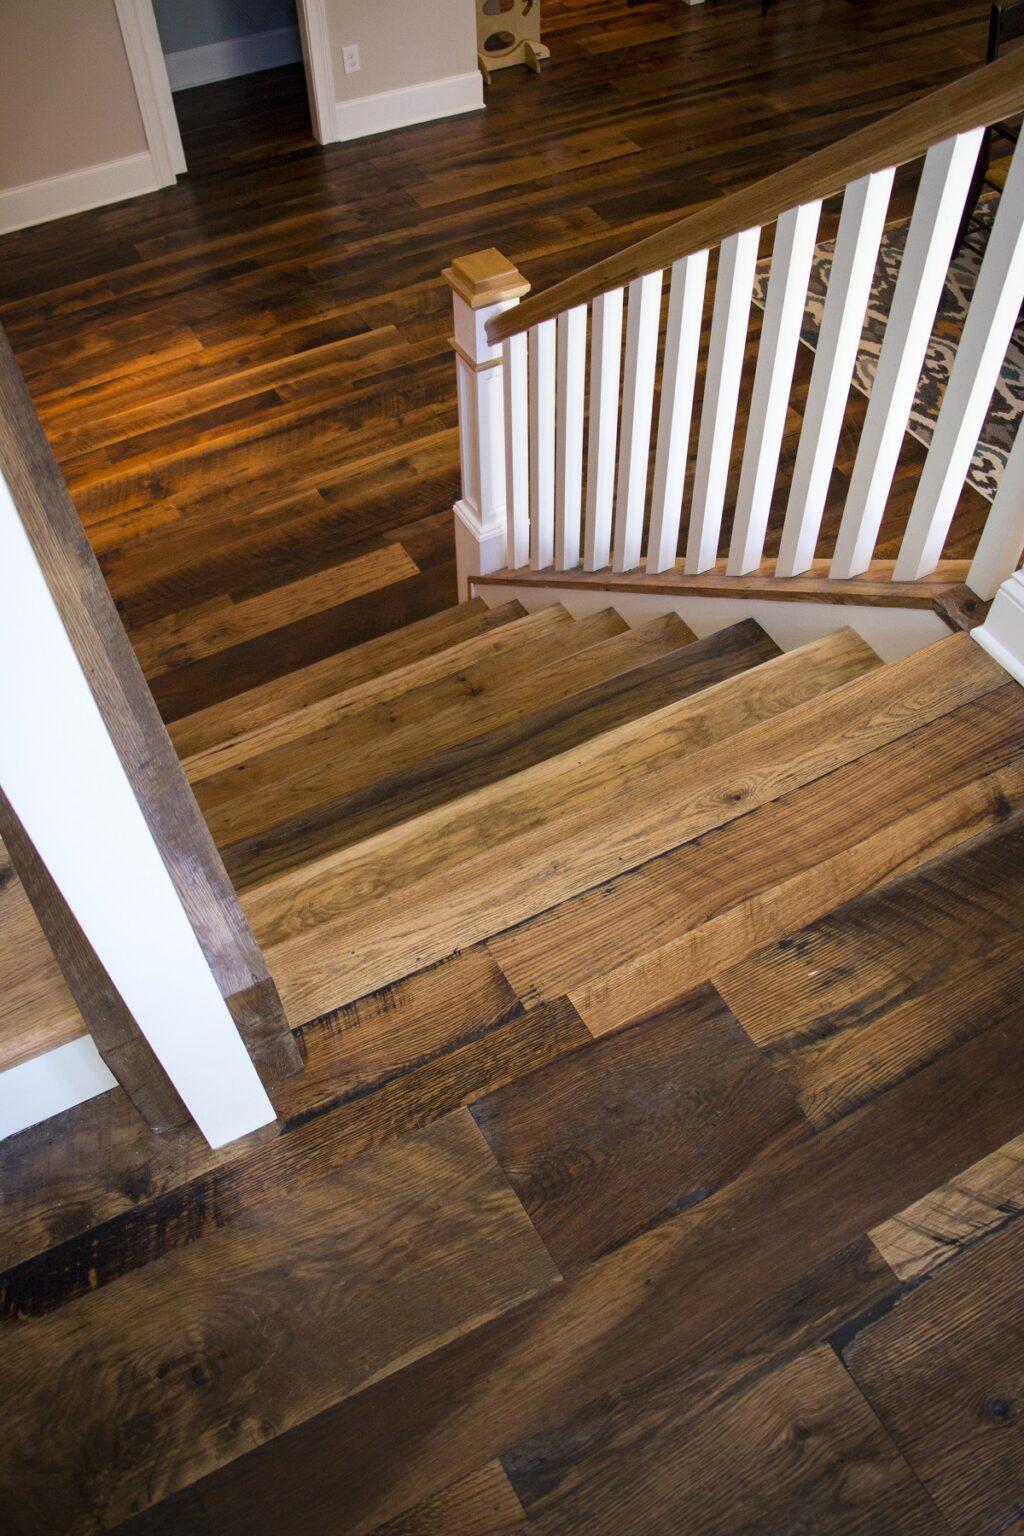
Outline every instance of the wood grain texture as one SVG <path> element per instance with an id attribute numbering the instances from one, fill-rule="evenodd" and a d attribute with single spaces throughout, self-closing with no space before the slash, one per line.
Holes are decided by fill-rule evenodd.
<path id="1" fill-rule="evenodd" d="M 283 1432 L 345 1395 L 558 1282 L 555 1269 L 465 1110 L 335 1175 L 292 1187 L 287 1213 L 256 1207 L 226 1229 L 55 1313 L 9 1333 L 1 1365 L 6 1392 L 18 1396 L 21 1446 L 8 1445 L 0 1475 L 0 1494 L 12 1532 L 58 1527 L 72 1533 L 115 1523 L 249 1448 Z M 36 1436 L 31 1427 L 56 1388 L 64 1404 L 66 1432 L 56 1439 Z M 166 1453 L 154 1465 L 151 1436 L 156 1421 Z"/>
<path id="2" fill-rule="evenodd" d="M 687 576 L 679 559 L 674 570 L 652 573 L 637 570 L 620 573 L 605 571 L 506 570 L 474 578 L 473 587 L 514 584 L 527 589 L 532 586 L 557 590 L 584 590 L 688 596 L 764 598 L 780 601 L 821 602 L 915 609 L 930 609 L 962 587 L 968 563 L 961 561 L 942 561 L 937 571 L 917 582 L 893 582 L 892 576 L 893 561 L 874 560 L 868 574 L 840 582 L 827 579 L 828 561 L 815 561 L 807 575 L 776 579 L 769 570 L 740 575 L 726 575 L 724 560 L 717 562 L 715 569 Z"/>
<path id="3" fill-rule="evenodd" d="M 754 1165 L 701 1204 L 586 1267 L 573 1283 L 420 1362 L 206 1480 L 193 1493 L 216 1536 L 242 1536 L 253 1507 L 260 1507 L 268 1524 L 328 1521 L 344 1509 L 344 1536 L 359 1536 L 513 1446 L 571 1422 L 589 1403 L 606 1416 L 632 1383 L 672 1367 L 681 1377 L 696 1374 L 709 1358 L 709 1339 L 738 1348 L 766 1306 L 766 1294 L 806 1295 L 799 1279 L 876 1224 L 1017 1133 L 1024 1076 L 1021 1024 L 1012 1019 L 980 1035 L 821 1134 Z"/>
<path id="4" fill-rule="evenodd" d="M 788 209 L 837 194 L 859 177 L 916 159 L 933 144 L 967 130 L 1019 114 L 1024 107 L 1024 64 L 1012 52 L 996 63 L 987 65 L 772 175 L 753 186 L 742 189 L 540 293 L 487 323 L 488 336 L 492 344 L 642 275 L 667 268 L 674 261 L 699 251 L 715 248 L 737 233 L 773 222 Z"/>
<path id="5" fill-rule="evenodd" d="M 492 1462 L 421 1504 L 379 1527 L 374 1536 L 510 1536 L 521 1528 L 525 1517 L 523 1509 L 500 1462 Z"/>
<path id="6" fill-rule="evenodd" d="M 700 1417 L 676 1428 L 658 1425 L 657 1449 L 673 1476 L 658 1476 L 658 1460 L 652 1454 L 639 1488 L 630 1490 L 628 1528 L 641 1536 L 672 1530 L 683 1536 L 732 1536 L 763 1531 L 922 1536 L 935 1536 L 937 1511 L 830 1348 L 823 1345 L 781 1366 Z M 531 1530 L 542 1536 L 585 1532 L 608 1536 L 622 1529 L 623 1510 L 612 1479 L 607 1476 L 589 1483 L 581 1479 L 574 1496 L 555 1502 L 551 1515 L 527 1502 Z"/>
<path id="7" fill-rule="evenodd" d="M 848 1368 L 953 1531 L 1003 1530 L 1019 1514 L 1022 1496 L 1022 1440 L 1024 1425 L 1018 1407 L 1024 1387 L 1024 1355 L 1022 1351 L 1024 1224 L 1016 1221 L 943 1269 L 928 1284 L 913 1292 L 892 1313 L 862 1331 L 843 1354 Z"/>
<path id="8" fill-rule="evenodd" d="M 648 661 L 653 641 L 629 637 L 594 648 L 604 654 L 591 660 L 609 663 L 610 676 L 522 713 L 508 722 L 413 761 L 405 770 L 383 771 L 367 788 L 328 801 L 307 814 L 283 820 L 265 833 L 222 847 L 227 868 L 240 888 L 263 879 L 299 862 L 354 843 L 570 749 L 602 733 L 746 670 L 777 653 L 774 646 L 755 624 L 735 626 L 703 640 L 685 643 L 688 630 L 670 615 L 661 632 L 671 649 Z M 549 691 L 538 687 L 541 699 Z"/>
<path id="9" fill-rule="evenodd" d="M 425 660 L 429 656 L 524 615 L 525 611 L 516 601 L 490 610 L 479 599 L 452 607 L 359 646 L 351 647 L 251 690 L 176 721 L 168 731 L 181 758 L 195 757 L 225 742 L 275 722 L 320 701 L 351 690 Z"/>
<path id="10" fill-rule="evenodd" d="M 808 1129 L 791 1093 L 766 1070 L 764 1062 L 713 989 L 707 987 L 614 1037 L 561 1059 L 475 1102 L 472 1115 L 564 1275 L 671 1216 L 698 1204 L 752 1161 Z"/>
<path id="11" fill-rule="evenodd" d="M 828 767 L 829 715 L 823 706 L 821 735 L 800 760 L 790 746 L 802 723 L 801 709 L 833 688 L 846 733 L 877 660 L 861 642 L 845 632 L 766 663 L 763 667 L 596 739 L 496 786 L 477 791 L 451 808 L 443 807 L 246 894 L 251 918 L 272 949 L 278 980 L 299 1015 L 318 1011 L 316 1000 L 343 987 L 352 997 L 488 935 L 734 816 Z M 730 738 L 758 726 L 763 746 L 741 788 L 727 789 Z M 339 975 L 325 988 L 321 957 L 326 941 L 339 957 Z M 939 688 L 946 707 L 956 694 L 957 670 L 952 656 Z M 859 741 L 867 749 L 873 729 L 866 721 Z M 891 699 L 880 712 L 892 731 Z M 572 860 L 559 856 L 572 842 Z"/>
<path id="12" fill-rule="evenodd" d="M 872 1229 L 868 1236 L 902 1282 L 918 1279 L 957 1256 L 963 1249 L 1024 1211 L 1024 1136 L 1015 1138 L 983 1160 L 967 1169 L 896 1216 Z"/>
<path id="13" fill-rule="evenodd" d="M 596 1032 L 605 1032 L 695 985 L 865 889 L 1000 821 L 1023 804 L 1019 756 L 1024 748 L 1024 717 L 1018 692 L 1006 686 L 754 811 L 488 941 L 489 947 L 525 1003 L 570 992 Z M 863 805 L 875 805 L 875 821 L 865 824 Z"/>
<path id="14" fill-rule="evenodd" d="M 1024 915 L 1015 896 L 1024 848 L 1024 816 L 1017 814 L 1006 827 L 877 892 L 867 894 L 715 979 L 717 986 L 749 1034 L 795 1088 L 805 1112 L 818 1127 L 843 1114 L 970 1033 L 1017 1009 L 1024 981 Z"/>

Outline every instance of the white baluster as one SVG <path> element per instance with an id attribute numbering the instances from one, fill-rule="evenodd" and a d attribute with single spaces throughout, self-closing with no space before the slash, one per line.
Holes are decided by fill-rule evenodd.
<path id="1" fill-rule="evenodd" d="M 505 448 L 507 523 L 507 563 L 513 570 L 528 566 L 530 557 L 528 373 L 527 348 L 527 334 L 523 332 L 511 337 L 505 342 L 503 360 L 504 378 Z"/>
<path id="2" fill-rule="evenodd" d="M 1018 429 L 1008 460 L 966 579 L 972 591 L 986 601 L 993 598 L 1003 582 L 1017 570 L 1024 552 L 1024 433 Z"/>
<path id="3" fill-rule="evenodd" d="M 587 459 L 587 499 L 584 556 L 584 569 L 589 572 L 604 569 L 610 564 L 619 396 L 623 291 L 620 287 L 594 299 L 592 312 L 590 406 Z"/>
<path id="4" fill-rule="evenodd" d="M 615 514 L 613 569 L 620 572 L 635 569 L 640 563 L 649 456 L 662 284 L 663 273 L 658 271 L 630 282 L 627 316 L 627 331 Z"/>
<path id="5" fill-rule="evenodd" d="M 579 564 L 581 526 L 585 368 L 586 358 L 587 310 L 585 304 L 565 312 L 557 320 L 557 398 L 555 518 L 555 565 L 558 570 L 572 569 Z"/>
<path id="6" fill-rule="evenodd" d="M 814 557 L 862 331 L 895 170 L 889 169 L 860 178 L 846 188 L 788 502 L 775 575 L 786 578 L 809 570 Z"/>
<path id="7" fill-rule="evenodd" d="M 689 444 L 709 252 L 703 251 L 673 264 L 666 336 L 646 570 L 657 573 L 670 569 L 675 563 Z"/>
<path id="8" fill-rule="evenodd" d="M 746 338 L 760 230 L 756 227 L 729 238 L 721 245 L 703 400 L 685 566 L 688 575 L 714 567 L 717 556 Z"/>
<path id="9" fill-rule="evenodd" d="M 531 565 L 535 570 L 552 566 L 554 550 L 556 351 L 556 321 L 550 320 L 531 327 L 529 333 L 530 516 L 531 526 Z"/>
<path id="10" fill-rule="evenodd" d="M 1005 187 L 999 199 L 996 215 L 936 426 L 892 579 L 912 582 L 936 570 L 1024 298 L 1024 147 L 1017 147 Z"/>
<path id="11" fill-rule="evenodd" d="M 485 331 L 489 320 L 518 302 L 531 286 L 499 252 L 490 248 L 456 260 L 444 275 L 453 291 L 454 323 L 453 348 L 456 354 L 462 493 L 454 508 L 458 591 L 460 600 L 467 599 L 470 578 L 502 569 L 506 562 L 506 491 L 504 387 L 501 346 L 492 346 Z"/>
<path id="12" fill-rule="evenodd" d="M 727 570 L 729 575 L 741 575 L 759 569 L 775 485 L 796 356 L 805 307 L 821 203 L 816 201 L 785 212 L 778 221 L 757 360 Z"/>
<path id="13" fill-rule="evenodd" d="M 874 550 L 953 249 L 983 130 L 979 128 L 934 145 L 926 157 L 835 549 L 829 575 L 835 579 L 847 579 L 866 571 Z"/>

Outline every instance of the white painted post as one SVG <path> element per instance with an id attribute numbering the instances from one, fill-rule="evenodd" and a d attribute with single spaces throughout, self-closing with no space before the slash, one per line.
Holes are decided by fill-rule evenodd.
<path id="1" fill-rule="evenodd" d="M 647 481 L 663 274 L 660 270 L 637 279 L 629 284 L 626 351 L 620 431 L 618 478 L 616 494 L 613 569 L 618 572 L 633 570 L 640 564 Z"/>
<path id="2" fill-rule="evenodd" d="M 0 479 L 0 782 L 8 800 L 104 970 L 205 1137 L 218 1147 L 275 1119 L 272 1106 L 229 1011 L 144 816 L 52 596 L 5 479 Z"/>
<path id="3" fill-rule="evenodd" d="M 1019 683 L 1024 684 L 1024 570 L 1013 573 L 999 588 L 984 625 L 973 629 L 970 634 Z"/>
<path id="4" fill-rule="evenodd" d="M 690 435 L 709 252 L 703 250 L 673 264 L 663 367 L 649 538 L 645 565 L 648 572 L 657 573 L 673 568 L 676 557 Z"/>
<path id="5" fill-rule="evenodd" d="M 587 498 L 584 549 L 584 568 L 588 573 L 604 569 L 610 564 L 620 379 L 623 290 L 618 288 L 597 296 L 592 307 L 590 405 L 587 456 Z"/>
<path id="6" fill-rule="evenodd" d="M 557 323 L 557 397 L 555 520 L 555 564 L 558 571 L 576 568 L 580 558 L 587 311 L 586 304 L 561 313 Z"/>
<path id="7" fill-rule="evenodd" d="M 863 177 L 846 188 L 786 513 L 775 576 L 790 577 L 807 571 L 813 562 L 860 341 L 895 171 L 890 169 Z"/>
<path id="8" fill-rule="evenodd" d="M 554 557 L 555 476 L 556 321 L 550 320 L 529 328 L 529 392 L 530 562 L 533 569 L 545 569 L 552 565 Z"/>
<path id="9" fill-rule="evenodd" d="M 999 202 L 977 283 L 957 349 L 950 376 L 893 575 L 893 580 L 914 581 L 936 570 L 1024 299 L 1024 147 L 1017 147 Z"/>
<path id="10" fill-rule="evenodd" d="M 926 157 L 890 311 L 830 571 L 832 579 L 847 579 L 862 574 L 870 565 L 952 253 L 983 130 L 979 128 L 934 145 Z"/>
<path id="11" fill-rule="evenodd" d="M 797 350 L 804 313 L 821 203 L 816 201 L 785 212 L 778 221 L 756 367 L 727 568 L 728 575 L 742 575 L 759 569 L 773 496 Z"/>
<path id="12" fill-rule="evenodd" d="M 717 557 L 749 317 L 760 230 L 754 227 L 724 241 L 720 250 L 699 437 L 685 565 L 686 574 L 696 574 L 714 567 Z"/>
<path id="13" fill-rule="evenodd" d="M 458 394 L 462 494 L 454 508 L 458 591 L 460 602 L 468 599 L 470 578 L 502 569 L 506 563 L 506 497 L 504 396 L 501 346 L 492 346 L 485 333 L 488 320 L 515 304 L 530 286 L 498 250 L 488 249 L 456 260 L 443 274 L 453 291 L 454 335 L 450 340 L 456 355 Z"/>

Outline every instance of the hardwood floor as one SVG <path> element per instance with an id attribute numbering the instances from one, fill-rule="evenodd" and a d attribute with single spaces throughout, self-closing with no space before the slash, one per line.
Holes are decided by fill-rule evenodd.
<path id="1" fill-rule="evenodd" d="M 324 152 L 309 145 L 294 70 L 190 93 L 186 137 L 194 175 L 175 190 L 0 241 L 3 314 L 93 539 L 297 1031 L 306 1069 L 272 1089 L 279 1124 L 213 1152 L 191 1126 L 155 1136 L 118 1089 L 0 1143 L 0 1392 L 12 1407 L 0 1461 L 0 1529 L 11 1536 L 428 1536 L 794 1536 L 1009 1533 L 1024 1510 L 1021 1295 L 1024 1128 L 1024 693 L 963 633 L 886 667 L 848 632 L 783 656 L 753 622 L 698 641 L 674 619 L 627 632 L 617 615 L 453 607 L 450 507 L 457 468 L 443 264 L 461 249 L 497 242 L 541 282 L 960 70 L 982 50 L 982 5 L 779 0 L 762 24 L 754 0 L 628 8 L 617 0 L 544 0 L 550 69 L 496 75 L 488 112 Z M 26 1056 L 82 1030 L 8 867 L 0 864 L 0 1041 Z M 256 99 L 249 137 L 224 131 Z"/>
<path id="2" fill-rule="evenodd" d="M 714 0 L 695 8 L 660 0 L 634 12 L 621 0 L 546 0 L 544 26 L 553 57 L 539 78 L 519 69 L 496 73 L 486 111 L 323 150 L 312 144 L 298 66 L 189 91 L 177 97 L 191 173 L 173 189 L 0 239 L 0 313 L 116 599 L 145 660 L 161 710 L 171 720 L 448 606 L 454 599 L 451 507 L 458 485 L 449 300 L 440 270 L 457 254 L 496 243 L 540 288 L 598 256 L 959 74 L 983 57 L 986 12 L 978 0 L 784 0 L 762 21 L 753 0 Z M 886 538 L 901 524 L 922 455 L 908 440 Z M 809 357 L 803 348 L 790 428 L 798 426 Z M 834 486 L 833 513 L 850 465 L 847 440 Z M 792 464 L 793 430 L 783 449 L 783 469 Z"/>

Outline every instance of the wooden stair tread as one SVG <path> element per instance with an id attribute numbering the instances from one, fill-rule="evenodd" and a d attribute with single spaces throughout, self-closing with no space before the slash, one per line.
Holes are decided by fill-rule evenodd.
<path id="1" fill-rule="evenodd" d="M 354 717 L 377 709 L 387 719 L 386 706 L 406 695 L 416 694 L 420 688 L 439 686 L 465 668 L 489 664 L 499 666 L 499 658 L 573 623 L 569 613 L 559 604 L 532 614 L 514 613 L 515 604 L 495 611 L 504 615 L 503 622 L 467 636 L 386 673 L 374 676 L 269 720 L 185 760 L 185 767 L 191 782 L 197 784 L 223 775 L 229 783 L 235 770 L 276 750 L 281 755 L 297 742 L 308 741 Z"/>
<path id="2" fill-rule="evenodd" d="M 393 701 L 385 710 L 346 716 L 339 726 L 295 744 L 294 752 L 264 754 L 224 779 L 198 786 L 198 797 L 217 840 L 224 844 L 270 831 L 283 819 L 298 827 L 305 814 L 315 819 L 321 807 L 349 794 L 373 789 L 385 773 L 400 771 L 416 762 L 519 718 L 540 700 L 558 700 L 648 660 L 669 654 L 692 639 L 690 631 L 673 615 L 631 631 L 610 609 L 587 617 L 506 656 L 455 673 Z"/>
<path id="3" fill-rule="evenodd" d="M 349 648 L 174 721 L 167 729 L 181 757 L 193 756 L 311 704 L 425 658 L 462 640 L 508 623 L 526 613 L 517 600 L 491 609 L 478 598 L 469 602 L 441 610 L 415 622 Z"/>
<path id="4" fill-rule="evenodd" d="M 649 661 L 632 654 L 621 657 L 619 665 L 609 676 L 449 747 L 378 778 L 365 788 L 327 801 L 305 816 L 287 820 L 249 839 L 221 846 L 221 851 L 233 880 L 241 887 L 256 883 L 310 858 L 348 846 L 453 799 L 566 750 L 594 736 L 770 659 L 779 650 L 754 621 L 748 621 L 688 643 L 680 631 L 681 643 Z M 629 637 L 622 636 L 586 653 L 610 652 Z"/>
<path id="5" fill-rule="evenodd" d="M 625 622 L 610 608 L 574 621 L 554 608 L 518 621 L 500 633 L 507 643 L 493 653 L 444 670 L 440 676 L 369 705 L 339 703 L 335 719 L 299 738 L 261 752 L 195 785 L 197 797 L 216 840 L 227 841 L 319 804 L 325 798 L 374 781 L 386 766 L 393 766 L 467 734 L 472 722 L 512 716 L 544 673 L 565 689 L 575 674 L 602 665 L 589 657 L 600 642 L 629 634 Z"/>
<path id="6" fill-rule="evenodd" d="M 881 666 L 876 655 L 852 632 L 840 631 L 585 744 L 342 852 L 248 891 L 244 902 L 297 1017 L 320 1012 L 514 923 L 743 811 L 832 766 L 836 752 L 854 754 L 849 719 L 864 719 L 867 731 L 895 731 L 890 703 L 865 675 Z M 951 657 L 944 679 L 923 689 L 926 708 L 947 703 L 959 687 L 982 692 L 998 669 Z M 735 738 L 743 731 L 764 760 L 761 776 L 737 791 L 728 787 L 736 772 Z M 825 719 L 825 743 L 809 745 L 793 731 L 814 732 L 815 701 L 838 688 L 844 697 Z M 853 678 L 865 685 L 850 698 L 840 686 Z"/>

